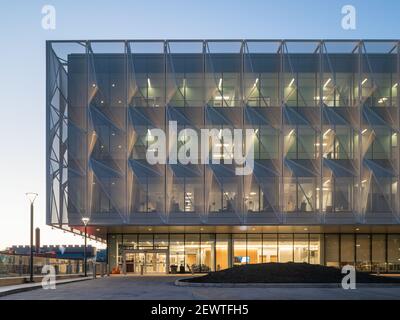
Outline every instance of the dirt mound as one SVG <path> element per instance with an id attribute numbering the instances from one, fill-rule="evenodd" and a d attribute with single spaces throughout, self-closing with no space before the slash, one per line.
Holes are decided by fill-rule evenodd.
<path id="1" fill-rule="evenodd" d="M 220 271 L 208 273 L 207 275 L 183 280 L 184 281 L 199 283 L 341 283 L 344 276 L 339 268 L 322 266 L 323 265 L 313 265 L 305 263 L 266 263 L 262 264 L 251 264 L 238 266 Z M 356 281 L 359 283 L 400 283 L 400 278 L 393 278 L 382 276 L 377 276 L 361 272 L 356 272 Z"/>

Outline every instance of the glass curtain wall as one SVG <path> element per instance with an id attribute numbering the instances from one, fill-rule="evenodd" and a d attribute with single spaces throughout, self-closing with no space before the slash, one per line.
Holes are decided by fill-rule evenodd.
<path id="1" fill-rule="evenodd" d="M 399 217 L 399 146 L 397 140 L 399 128 L 399 50 L 397 41 L 201 41 L 102 41 L 50 41 L 47 46 L 48 70 L 47 129 L 48 135 L 47 174 L 49 223 L 80 225 L 82 216 L 87 215 L 96 223 L 127 224 L 152 220 L 161 223 L 177 222 L 186 213 L 194 225 L 206 221 L 234 224 L 242 222 L 260 212 L 263 218 L 289 224 L 298 218 L 326 223 L 328 219 L 345 217 L 347 222 L 394 223 Z M 269 173 L 268 179 L 257 179 L 257 173 L 251 183 L 235 176 L 232 167 L 223 161 L 229 156 L 221 140 L 221 159 L 225 166 L 207 166 L 191 168 L 192 176 L 168 165 L 149 166 L 144 153 L 156 141 L 149 131 L 154 128 L 165 129 L 168 120 L 176 120 L 182 128 L 236 128 L 253 127 L 257 132 L 254 140 L 256 165 Z"/>
<path id="2" fill-rule="evenodd" d="M 217 234 L 216 237 L 215 257 L 216 263 L 216 271 L 227 269 L 232 264 L 231 260 L 232 252 L 232 241 L 231 234 Z"/>
<path id="3" fill-rule="evenodd" d="M 360 271 L 400 272 L 400 236 L 396 234 L 315 234 L 311 233 L 279 234 L 271 233 L 225 234 L 192 233 L 184 234 L 108 234 L 108 259 L 110 271 L 118 269 L 122 272 L 122 255 L 125 250 L 140 249 L 144 250 L 153 249 L 168 249 L 170 266 L 176 266 L 178 272 L 206 272 L 225 269 L 234 266 L 249 264 L 277 262 L 291 262 L 317 264 L 340 267 L 348 264 L 353 265 Z"/>

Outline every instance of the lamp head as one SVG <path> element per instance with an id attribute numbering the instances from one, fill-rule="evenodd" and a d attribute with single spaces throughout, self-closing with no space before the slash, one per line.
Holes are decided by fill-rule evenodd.
<path id="1" fill-rule="evenodd" d="M 25 194 L 31 204 L 33 204 L 38 195 L 37 193 L 32 192 L 29 192 L 25 193 Z"/>
<path id="2" fill-rule="evenodd" d="M 86 226 L 90 220 L 90 218 L 88 217 L 84 217 L 81 219 L 84 225 Z"/>

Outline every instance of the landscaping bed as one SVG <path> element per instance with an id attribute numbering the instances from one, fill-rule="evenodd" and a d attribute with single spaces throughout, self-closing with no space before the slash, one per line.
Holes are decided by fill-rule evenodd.
<path id="1" fill-rule="evenodd" d="M 265 263 L 263 264 L 251 264 L 239 266 L 215 272 L 211 272 L 206 275 L 187 279 L 182 279 L 181 281 L 196 283 L 340 283 L 345 275 L 341 273 L 341 269 L 333 267 L 329 267 L 318 265 L 313 265 L 305 263 Z M 356 283 L 400 283 L 400 278 L 389 277 L 385 276 L 377 276 L 362 272 L 356 272 Z"/>

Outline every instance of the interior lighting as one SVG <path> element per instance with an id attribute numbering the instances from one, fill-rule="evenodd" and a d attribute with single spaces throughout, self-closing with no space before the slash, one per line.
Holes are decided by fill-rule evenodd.
<path id="1" fill-rule="evenodd" d="M 330 128 L 322 135 L 325 136 L 331 131 L 331 128 Z"/>
<path id="2" fill-rule="evenodd" d="M 254 81 L 253 87 L 256 87 L 259 81 L 259 78 L 256 78 L 255 83 Z"/>
<path id="3" fill-rule="evenodd" d="M 327 85 L 331 82 L 331 78 L 330 78 L 325 82 L 324 87 L 325 89 Z"/>

